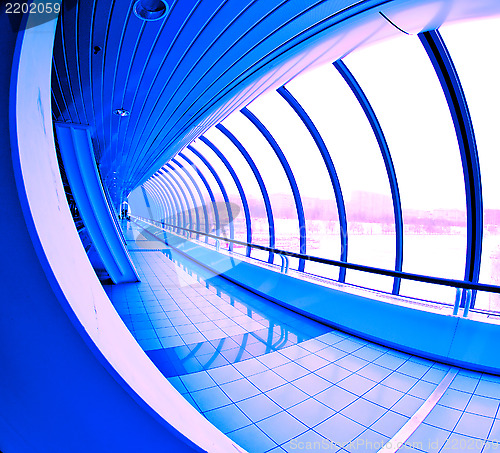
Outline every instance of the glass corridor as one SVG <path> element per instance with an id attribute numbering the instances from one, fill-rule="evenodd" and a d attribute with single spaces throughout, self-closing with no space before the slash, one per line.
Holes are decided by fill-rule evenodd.
<path id="1" fill-rule="evenodd" d="M 187 259 L 166 245 L 164 230 L 141 221 L 123 221 L 128 248 L 141 277 L 141 283 L 105 286 L 118 312 L 138 342 L 158 368 L 184 397 L 214 425 L 249 452 L 333 451 L 337 452 L 378 451 L 443 452 L 452 450 L 480 452 L 500 448 L 500 378 L 449 366 L 399 352 L 327 327 L 256 296 Z"/>
<path id="2" fill-rule="evenodd" d="M 201 238 L 212 245 L 219 239 L 223 248 L 266 262 L 280 264 L 278 254 L 246 245 L 249 243 L 289 253 L 289 269 L 438 305 L 466 307 L 494 317 L 500 308 L 497 287 L 500 250 L 497 231 L 500 210 L 497 199 L 497 136 L 495 100 L 498 91 L 496 82 L 476 83 L 482 77 L 492 77 L 499 72 L 492 55 L 498 40 L 499 18 L 452 25 L 418 35 L 406 35 L 358 50 L 332 64 L 307 71 L 275 91 L 268 92 L 191 143 L 142 186 L 155 207 L 149 218 L 170 226 L 214 235 Z M 470 49 L 482 49 L 469 59 Z M 485 104 L 486 95 L 493 100 Z"/>

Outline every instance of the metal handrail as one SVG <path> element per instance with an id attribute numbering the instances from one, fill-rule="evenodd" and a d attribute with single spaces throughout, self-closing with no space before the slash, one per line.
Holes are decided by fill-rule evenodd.
<path id="1" fill-rule="evenodd" d="M 189 229 L 169 224 L 164 224 L 175 228 L 206 236 L 214 239 L 260 250 L 271 252 L 288 257 L 301 258 L 308 261 L 356 270 L 373 274 L 394 277 L 398 277 L 409 280 L 425 283 L 435 284 L 457 288 L 476 290 L 500 294 L 500 286 L 481 283 L 476 283 L 459 280 L 428 276 L 400 271 L 396 271 L 369 266 L 335 260 L 286 251 L 255 244 L 251 244 L 244 241 L 234 240 L 204 232 Z M 140 220 L 144 220 L 161 224 L 160 222 L 150 219 L 132 216 Z"/>

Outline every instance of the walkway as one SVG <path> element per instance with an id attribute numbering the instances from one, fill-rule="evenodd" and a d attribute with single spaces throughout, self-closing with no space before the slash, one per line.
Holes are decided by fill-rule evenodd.
<path id="1" fill-rule="evenodd" d="M 131 254 L 141 277 L 141 283 L 105 287 L 119 314 L 150 358 L 181 394 L 218 428 L 250 452 L 337 451 L 345 452 L 378 451 L 386 444 L 384 451 L 395 451 L 400 442 L 405 442 L 398 451 L 428 452 L 461 451 L 477 452 L 500 449 L 500 378 L 451 367 L 389 349 L 329 328 L 289 311 L 231 284 L 202 268 L 186 261 L 134 225 L 128 223 L 125 232 Z"/>

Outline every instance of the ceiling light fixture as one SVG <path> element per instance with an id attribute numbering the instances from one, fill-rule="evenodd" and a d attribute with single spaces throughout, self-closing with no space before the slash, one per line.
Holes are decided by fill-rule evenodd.
<path id="1" fill-rule="evenodd" d="M 166 15 L 169 10 L 168 4 L 163 0 L 137 0 L 134 5 L 134 12 L 137 17 L 143 20 L 149 21 L 153 21 L 161 19 Z"/>
<path id="2" fill-rule="evenodd" d="M 130 115 L 130 112 L 128 110 L 121 108 L 114 110 L 114 114 L 121 117 L 126 117 Z"/>

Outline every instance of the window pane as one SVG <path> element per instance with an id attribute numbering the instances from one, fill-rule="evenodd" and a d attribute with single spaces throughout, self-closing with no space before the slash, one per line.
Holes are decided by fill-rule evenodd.
<path id="1" fill-rule="evenodd" d="M 395 257 L 395 234 L 392 201 L 388 178 L 381 153 L 372 130 L 361 107 L 348 86 L 332 65 L 328 65 L 310 72 L 288 84 L 290 90 L 309 114 L 325 141 L 338 175 L 345 203 L 348 229 L 348 261 L 354 263 L 394 269 Z M 346 270 L 346 282 L 387 291 L 392 291 L 393 278 Z M 310 184 L 314 184 L 315 174 L 310 174 Z"/>
<path id="2" fill-rule="evenodd" d="M 290 166 L 296 181 L 301 196 L 306 224 L 307 254 L 334 259 L 340 259 L 340 248 L 339 229 L 334 227 L 334 222 L 338 222 L 338 217 L 334 192 L 322 157 L 314 141 L 301 120 L 285 100 L 274 90 L 259 98 L 251 104 L 251 109 L 265 125 L 273 136 L 282 150 Z M 333 278 L 338 278 L 338 269 L 312 262 L 305 262 L 305 271 Z M 292 213 L 296 218 L 296 210 Z"/>
<path id="3" fill-rule="evenodd" d="M 223 124 L 230 130 L 243 145 L 251 156 L 260 172 L 269 193 L 275 223 L 276 249 L 299 252 L 299 228 L 295 206 L 289 182 L 278 158 L 268 142 L 251 122 L 238 111 L 226 119 Z M 296 269 L 298 265 L 298 260 L 290 258 L 290 267 Z"/>
<path id="4" fill-rule="evenodd" d="M 193 145 L 209 162 L 215 170 L 221 180 L 228 197 L 230 204 L 231 214 L 233 218 L 234 239 L 242 241 L 246 241 L 246 225 L 245 214 L 239 193 L 236 185 L 230 173 L 221 160 L 212 149 L 200 140 L 196 140 Z M 222 194 L 218 204 L 219 214 L 229 220 L 227 208 L 223 208 L 226 206 Z M 246 247 L 234 244 L 232 249 L 236 252 L 245 253 Z M 229 224 L 225 228 L 225 236 L 229 238 Z M 227 243 L 221 243 L 221 246 L 230 245 Z"/>
<path id="5" fill-rule="evenodd" d="M 202 201 L 194 185 L 185 172 L 173 163 L 171 163 L 172 169 L 168 166 L 164 166 L 163 169 L 168 172 L 171 178 L 175 178 L 178 182 L 183 188 L 189 198 L 190 208 L 192 211 L 193 222 L 197 222 L 196 221 L 196 216 L 195 211 L 197 208 L 199 217 L 200 224 L 198 225 L 194 223 L 193 229 L 199 229 L 200 232 L 205 230 L 204 223 L 203 210 L 201 209 Z M 194 202 L 187 188 L 188 186 L 194 198 Z M 204 236 L 200 236 L 199 240 L 204 240 Z"/>
<path id="6" fill-rule="evenodd" d="M 210 197 L 205 185 L 196 171 L 185 159 L 180 156 L 178 156 L 174 159 L 179 162 L 196 183 L 202 195 L 202 203 L 200 206 L 200 222 L 202 226 L 201 231 L 205 231 L 205 208 L 208 219 L 208 233 L 215 234 L 215 219 Z M 215 244 L 215 240 L 211 238 L 208 238 L 208 244 Z M 188 158 L 192 157 L 192 152 L 191 154 Z M 182 169 L 181 173 L 185 173 Z"/>
<path id="7" fill-rule="evenodd" d="M 228 160 L 236 173 L 244 189 L 247 200 L 252 221 L 252 243 L 265 246 L 269 246 L 269 225 L 264 202 L 261 191 L 256 178 L 251 168 L 243 156 L 233 143 L 221 132 L 215 128 L 212 128 L 204 135 L 215 144 Z M 268 260 L 268 252 L 252 249 L 251 256 L 266 261 Z"/>
<path id="8" fill-rule="evenodd" d="M 498 109 L 500 102 L 500 60 L 496 57 L 500 40 L 500 17 L 490 19 L 461 23 L 444 27 L 440 31 L 452 57 L 460 78 L 466 97 L 474 128 L 479 158 L 484 207 L 483 249 L 479 282 L 500 285 L 500 180 L 499 176 L 500 164 L 499 148 L 500 144 L 500 113 Z M 476 307 L 500 311 L 500 297 L 496 294 L 479 292 L 477 296 Z"/>
<path id="9" fill-rule="evenodd" d="M 345 61 L 366 93 L 380 121 L 393 158 L 401 195 L 404 225 L 404 255 L 403 270 L 427 275 L 460 279 L 464 277 L 466 249 L 466 214 L 464 181 L 458 145 L 450 113 L 437 77 L 424 49 L 417 36 L 406 36 L 401 38 L 389 40 L 351 54 Z M 404 281 L 401 286 L 401 294 L 452 303 L 455 297 L 455 289 Z"/>
<path id="10" fill-rule="evenodd" d="M 182 197 L 184 203 L 188 202 L 187 203 L 186 221 L 188 222 L 187 228 L 192 229 L 197 229 L 196 218 L 194 207 L 197 205 L 196 198 L 194 202 L 187 188 L 182 181 L 175 172 L 165 172 L 163 175 L 177 190 Z M 191 223 L 190 223 L 189 213 L 191 216 Z"/>

